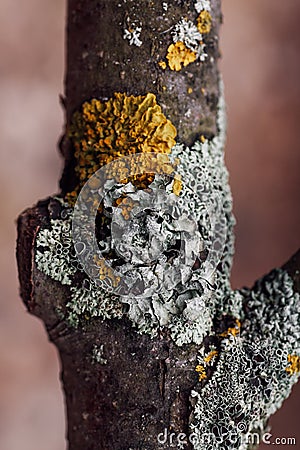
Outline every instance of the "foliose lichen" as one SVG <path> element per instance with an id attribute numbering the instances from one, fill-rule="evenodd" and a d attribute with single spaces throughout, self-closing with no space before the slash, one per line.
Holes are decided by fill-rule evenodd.
<path id="1" fill-rule="evenodd" d="M 288 373 L 291 375 L 300 373 L 300 357 L 299 355 L 295 355 L 289 354 L 287 359 L 288 359 L 289 366 L 285 369 L 287 373 Z"/>
<path id="2" fill-rule="evenodd" d="M 199 45 L 202 40 L 202 34 L 198 30 L 191 20 L 183 19 L 177 23 L 174 27 L 171 33 L 174 43 L 181 42 L 183 43 L 190 49 L 195 53 L 197 53 Z"/>
<path id="3" fill-rule="evenodd" d="M 155 95 L 150 93 L 144 96 L 128 96 L 123 93 L 116 93 L 114 97 L 105 102 L 95 99 L 83 104 L 81 111 L 75 113 L 68 133 L 75 147 L 76 171 L 79 180 L 77 188 L 67 196 L 71 203 L 76 200 L 77 194 L 89 177 L 101 167 L 121 156 L 136 153 L 152 152 L 161 153 L 170 153 L 171 149 L 175 145 L 176 130 L 170 121 L 165 117 L 156 101 Z"/>
<path id="4" fill-rule="evenodd" d="M 195 61 L 197 57 L 196 53 L 188 48 L 183 42 L 178 41 L 174 44 L 172 44 L 168 47 L 167 54 L 166 58 L 167 58 L 170 69 L 176 71 L 180 71 L 184 67 Z"/>
<path id="5" fill-rule="evenodd" d="M 70 219 L 51 221 L 51 228 L 38 233 L 36 258 L 38 268 L 58 280 L 72 284 L 70 291 L 71 298 L 66 307 L 66 318 L 72 325 L 77 326 L 96 317 L 104 319 L 128 317 L 139 332 L 155 335 L 161 327 L 169 327 L 172 338 L 179 345 L 192 342 L 200 344 L 213 325 L 212 318 L 219 307 L 219 302 L 230 293 L 229 274 L 233 249 L 233 218 L 231 208 L 232 203 L 223 153 L 225 134 L 224 101 L 220 101 L 218 119 L 219 134 L 210 140 L 202 139 L 190 148 L 175 143 L 176 130 L 161 112 L 152 95 L 135 98 L 119 94 L 110 101 L 103 103 L 94 100 L 84 105 L 81 113 L 75 115 L 70 133 L 75 145 L 79 177 L 82 184 L 94 169 L 125 152 L 131 153 L 150 150 L 163 153 L 157 157 L 161 167 L 169 167 L 171 161 L 174 165 L 166 177 L 166 169 L 152 178 L 145 191 L 129 182 L 125 171 L 123 182 L 104 199 L 103 208 L 110 209 L 112 224 L 120 230 L 119 237 L 107 235 L 98 240 L 105 253 L 112 263 L 115 255 L 118 269 L 122 276 L 131 272 L 131 279 L 139 278 L 145 294 L 138 298 L 134 295 L 117 296 L 102 289 L 87 277 L 78 261 L 74 262 L 74 249 L 71 244 L 71 232 Z M 222 233 L 214 231 L 215 222 L 222 223 L 227 231 L 224 254 L 218 262 L 218 251 L 215 260 L 212 242 L 222 244 Z M 100 281 L 109 282 L 109 274 L 95 261 L 96 272 Z M 44 244 L 47 235 L 51 261 L 45 257 L 41 265 L 41 249 Z M 180 248 L 175 247 L 183 240 L 186 252 L 193 257 L 181 261 Z M 147 285 L 155 287 L 158 280 L 162 280 L 159 291 L 147 297 Z M 58 276 L 52 266 L 69 267 Z M 159 204 L 168 202 L 168 210 L 159 214 Z M 65 239 L 68 245 L 60 255 L 59 249 Z M 130 214 L 136 213 L 136 207 L 141 212 L 130 220 Z M 207 211 L 206 201 L 211 202 L 217 192 L 216 197 Z M 146 209 L 150 201 L 154 213 Z M 62 204 L 62 209 L 70 209 L 69 204 Z M 214 264 L 219 266 L 215 271 L 210 269 Z M 138 289 L 138 282 L 129 289 Z M 127 252 L 131 258 L 125 264 Z M 117 263 L 121 256 L 124 262 Z M 216 206 L 221 202 L 221 210 Z"/>
<path id="6" fill-rule="evenodd" d="M 169 67 L 171 70 L 178 71 L 187 66 L 198 59 L 204 62 L 208 55 L 205 51 L 206 46 L 203 40 L 203 36 L 199 31 L 199 26 L 197 27 L 191 20 L 181 19 L 174 27 L 171 32 L 173 43 L 168 48 L 166 57 L 168 61 Z M 159 64 L 162 68 L 165 68 L 164 61 L 160 61 Z M 207 28 L 203 28 L 204 32 L 207 33 Z"/>
<path id="7" fill-rule="evenodd" d="M 200 13 L 202 10 L 211 11 L 211 1 L 209 0 L 196 0 L 195 3 L 195 8 L 198 13 Z"/>
<path id="8" fill-rule="evenodd" d="M 85 278 L 80 285 L 72 286 L 71 289 L 71 300 L 66 305 L 67 313 L 66 318 L 69 324 L 77 328 L 82 323 L 88 322 L 95 318 L 106 319 L 121 318 L 124 313 L 124 307 L 117 297 L 113 296 L 109 296 L 103 297 L 103 293 L 101 291 L 92 281 Z"/>
<path id="9" fill-rule="evenodd" d="M 74 253 L 71 232 L 71 221 L 69 217 L 64 220 L 55 219 L 51 220 L 51 229 L 46 228 L 39 230 L 35 256 L 35 259 L 38 269 L 55 280 L 60 282 L 65 285 L 71 285 L 73 277 L 77 270 L 78 263 Z"/>
<path id="10" fill-rule="evenodd" d="M 190 398 L 192 408 L 190 431 L 194 435 L 193 446 L 195 450 L 247 450 L 252 433 L 262 434 L 269 416 L 279 408 L 299 376 L 300 334 L 299 295 L 294 292 L 292 280 L 284 270 L 276 270 L 255 284 L 255 288 L 232 292 L 229 280 L 233 253 L 233 229 L 235 221 L 232 212 L 232 201 L 224 159 L 224 149 L 226 122 L 224 97 L 220 96 L 217 121 L 218 134 L 209 140 L 203 136 L 190 147 L 175 141 L 176 129 L 164 115 L 152 94 L 142 97 L 128 97 L 124 94 L 117 94 L 114 99 L 104 102 L 91 100 L 74 117 L 70 134 L 76 149 L 77 169 L 79 181 L 77 193 L 90 175 L 91 189 L 98 193 L 107 183 L 109 188 L 101 206 L 101 220 L 97 243 L 110 265 L 106 266 L 101 259 L 94 259 L 94 279 L 89 278 L 76 255 L 84 251 L 89 242 L 74 243 L 72 232 L 72 208 L 64 199 L 56 198 L 60 214 L 50 215 L 50 226 L 41 228 L 37 234 L 35 258 L 38 269 L 63 285 L 70 285 L 69 298 L 64 307 L 66 321 L 73 327 L 84 326 L 94 320 L 128 319 L 137 332 L 157 336 L 162 329 L 167 329 L 176 346 L 198 344 L 199 348 L 194 367 L 195 385 Z M 132 167 L 121 160 L 114 166 L 110 161 L 125 154 L 133 154 L 132 163 L 144 169 L 147 182 L 130 176 Z M 108 180 L 92 177 L 93 171 L 107 165 Z M 129 281 L 127 294 L 116 293 L 122 284 L 122 277 Z M 100 346 L 94 352 L 100 363 L 104 363 L 103 350 Z M 149 174 L 150 151 L 156 155 Z M 87 206 L 96 199 L 86 198 Z M 120 279 L 114 282 L 116 269 Z"/>
<path id="11" fill-rule="evenodd" d="M 247 450 L 253 443 L 258 442 L 265 429 L 268 418 L 277 410 L 288 396 L 299 375 L 297 371 L 298 357 L 300 349 L 300 328 L 299 295 L 293 292 L 293 281 L 284 270 L 274 270 L 268 277 L 258 281 L 254 289 L 239 291 L 243 299 L 240 314 L 244 319 L 240 333 L 227 333 L 221 343 L 218 361 L 212 376 L 201 389 L 195 388 L 191 396 L 191 401 L 194 406 L 190 432 L 195 436 L 193 444 L 195 450 L 220 450 L 225 448 L 229 450 Z M 258 436 L 254 442 L 254 434 Z M 246 309 L 247 315 L 242 311 Z"/>
<path id="12" fill-rule="evenodd" d="M 181 69 L 198 60 L 203 62 L 208 58 L 208 54 L 206 52 L 206 45 L 204 41 L 206 35 L 210 33 L 212 26 L 212 21 L 210 1 L 204 0 L 195 2 L 195 10 L 200 13 L 196 24 L 191 20 L 183 18 L 172 27 L 171 32 L 173 43 L 169 45 L 166 56 L 169 68 L 174 71 L 180 71 Z M 165 61 L 159 61 L 158 64 L 164 71 L 167 66 Z"/>
<path id="13" fill-rule="evenodd" d="M 134 45 L 138 47 L 140 47 L 142 44 L 143 43 L 140 38 L 142 27 L 133 27 L 133 26 L 128 29 L 126 28 L 124 31 L 123 38 L 128 40 L 129 41 L 129 45 Z"/>
<path id="14" fill-rule="evenodd" d="M 197 21 L 197 28 L 201 34 L 206 34 L 210 33 L 212 25 L 212 17 L 210 13 L 206 10 L 202 10 L 199 15 Z"/>

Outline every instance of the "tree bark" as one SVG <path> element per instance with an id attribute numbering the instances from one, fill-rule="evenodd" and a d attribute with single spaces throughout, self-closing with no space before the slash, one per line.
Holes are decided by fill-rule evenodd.
<path id="1" fill-rule="evenodd" d="M 167 47 L 172 43 L 170 29 L 184 17 L 191 19 L 195 22 L 197 14 L 192 0 L 172 2 L 167 12 L 163 10 L 161 1 L 146 0 L 142 1 L 130 0 L 126 2 L 115 0 L 89 1 L 88 6 L 86 2 L 78 0 L 69 0 L 67 22 L 67 66 L 65 82 L 66 96 L 64 101 L 66 112 L 66 129 L 70 124 L 72 115 L 84 101 L 94 98 L 104 99 L 112 97 L 115 92 L 124 92 L 130 95 L 144 95 L 150 92 L 155 94 L 166 115 L 176 126 L 179 138 L 189 144 L 202 134 L 208 137 L 215 135 L 217 131 L 216 124 L 217 107 L 219 95 L 219 74 L 217 64 L 219 56 L 219 30 L 222 19 L 220 1 L 212 1 L 213 29 L 206 41 L 210 58 L 205 65 L 198 62 L 188 66 L 184 73 L 162 70 L 158 64 L 161 60 L 165 60 Z M 62 149 L 66 162 L 66 167 L 61 182 L 62 191 L 66 192 L 74 188 L 74 161 L 72 157 L 72 150 L 64 139 Z M 142 24 L 142 34 L 143 44 L 139 47 L 131 46 L 123 37 L 124 30 L 132 24 Z M 193 91 L 188 93 L 189 87 Z"/>
<path id="2" fill-rule="evenodd" d="M 232 317 L 224 309 L 214 316 L 212 331 L 204 339 L 202 344 L 191 342 L 184 345 L 177 345 L 167 327 L 162 326 L 154 337 L 146 333 L 136 331 L 126 314 L 117 319 L 92 318 L 77 328 L 72 327 L 65 316 L 66 306 L 70 298 L 70 288 L 42 272 L 36 264 L 37 237 L 41 229 L 51 228 L 51 221 L 60 218 L 61 208 L 57 199 L 49 198 L 22 213 L 18 221 L 17 255 L 22 299 L 31 313 L 41 318 L 45 325 L 50 339 L 59 350 L 68 419 L 68 441 L 70 450 L 129 449 L 141 449 L 174 448 L 170 439 L 162 445 L 158 440 L 159 433 L 189 434 L 196 415 L 192 391 L 199 392 L 213 377 L 216 364 L 206 370 L 206 379 L 201 381 L 196 369 L 200 348 L 209 349 L 212 344 L 222 353 L 222 339 L 226 337 L 226 330 L 232 330 Z M 200 136 L 210 141 L 218 132 L 217 118 L 220 89 L 217 61 L 219 57 L 218 38 L 222 19 L 220 0 L 211 0 L 212 29 L 205 38 L 207 57 L 205 62 L 198 60 L 177 71 L 162 68 L 159 63 L 166 60 L 167 49 L 173 43 L 171 31 L 183 18 L 197 24 L 198 13 L 192 0 L 165 2 L 158 0 L 69 0 L 67 20 L 67 63 L 64 104 L 66 112 L 66 132 L 61 142 L 61 150 L 65 160 L 65 167 L 61 182 L 61 195 L 73 191 L 77 183 L 75 148 L 69 134 L 74 112 L 79 110 L 83 102 L 96 98 L 103 102 L 113 97 L 115 92 L 138 96 L 154 93 L 164 114 L 176 128 L 178 141 L 190 147 Z M 295 296 L 299 290 L 299 253 L 283 268 L 294 280 Z M 140 36 L 142 46 L 130 45 L 123 35 L 125 29 L 131 30 L 140 26 L 142 30 Z M 252 291 L 242 292 L 244 308 L 245 336 L 250 328 L 247 324 L 247 305 Z M 184 448 L 205 448 L 187 441 Z M 236 444 L 235 448 L 244 448 Z"/>

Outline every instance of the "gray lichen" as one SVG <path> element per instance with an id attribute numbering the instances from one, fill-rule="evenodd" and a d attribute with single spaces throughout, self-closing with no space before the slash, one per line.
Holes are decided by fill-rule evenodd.
<path id="1" fill-rule="evenodd" d="M 72 286 L 70 290 L 71 292 L 71 300 L 66 305 L 68 313 L 67 315 L 67 319 L 70 325 L 77 327 L 80 323 L 80 319 L 87 321 L 97 317 L 103 319 L 121 318 L 123 315 L 123 308 L 122 304 L 117 297 L 111 296 L 103 297 L 103 292 L 90 280 L 84 279 L 80 286 Z"/>
<path id="2" fill-rule="evenodd" d="M 174 43 L 179 41 L 184 42 L 187 47 L 196 52 L 202 40 L 202 36 L 193 22 L 189 20 L 189 21 L 183 19 L 175 25 L 172 31 L 172 36 Z"/>
<path id="3" fill-rule="evenodd" d="M 72 255 L 73 243 L 72 245 L 71 225 L 71 221 L 69 218 L 65 220 L 55 219 L 51 220 L 51 229 L 44 228 L 39 231 L 37 241 L 35 259 L 38 269 L 55 280 L 67 285 L 71 285 L 73 276 L 77 270 L 76 258 Z"/>
<path id="4" fill-rule="evenodd" d="M 134 45 L 140 47 L 142 44 L 140 37 L 142 29 L 141 27 L 135 27 L 133 26 L 129 29 L 125 29 L 124 32 L 123 38 L 128 40 L 129 41 L 129 45 Z"/>
<path id="5" fill-rule="evenodd" d="M 281 270 L 274 270 L 269 277 L 258 281 L 253 290 L 244 290 L 239 293 L 243 299 L 239 315 L 244 317 L 243 307 L 247 312 L 240 334 L 234 336 L 230 334 L 222 341 L 219 358 L 214 374 L 203 388 L 192 391 L 191 401 L 194 406 L 191 430 L 195 450 L 220 450 L 225 448 L 229 450 L 245 450 L 264 433 L 268 418 L 281 407 L 282 403 L 289 395 L 292 387 L 299 377 L 299 373 L 290 374 L 287 370 L 289 355 L 300 355 L 300 329 L 299 296 L 293 292 L 293 282 L 287 273 Z"/>
<path id="6" fill-rule="evenodd" d="M 67 319 L 71 325 L 77 326 L 96 317 L 103 319 L 128 317 L 138 332 L 156 335 L 160 328 L 167 327 L 177 345 L 192 343 L 200 344 L 212 328 L 213 318 L 218 310 L 224 297 L 230 293 L 229 274 L 233 249 L 233 228 L 232 203 L 223 153 L 226 126 L 223 97 L 220 99 L 218 119 L 219 134 L 210 140 L 196 142 L 190 149 L 178 143 L 171 151 L 170 160 L 179 161 L 176 171 L 183 181 L 178 199 L 172 191 L 175 180 L 157 175 L 146 191 L 136 189 L 129 183 L 110 190 L 103 205 L 110 210 L 112 234 L 99 243 L 107 254 L 116 253 L 116 261 L 121 257 L 123 262 L 118 268 L 118 274 L 126 280 L 133 280 L 126 295 L 116 295 L 106 289 L 107 278 L 92 280 L 88 278 L 74 257 L 69 214 L 63 219 L 51 219 L 51 229 L 40 230 L 36 243 L 36 260 L 38 268 L 57 280 L 70 285 L 70 300 L 66 305 Z M 133 205 L 133 220 L 125 220 L 122 209 L 114 205 L 115 200 L 126 194 Z M 178 241 L 185 253 L 176 248 Z M 100 272 L 95 263 L 95 274 Z M 140 289 L 136 280 L 140 280 Z"/>
<path id="7" fill-rule="evenodd" d="M 108 258 L 110 265 L 106 268 L 94 262 L 92 279 L 87 275 L 83 260 L 75 257 L 88 251 L 90 235 L 73 246 L 72 222 L 70 207 L 61 199 L 56 199 L 60 213 L 50 214 L 50 227 L 40 229 L 37 235 L 35 259 L 38 269 L 61 283 L 69 286 L 69 299 L 65 306 L 65 318 L 70 326 L 81 327 L 94 320 L 128 319 L 137 332 L 155 337 L 163 329 L 167 329 L 176 346 L 195 344 L 199 346 L 194 368 L 199 377 L 190 396 L 192 410 L 190 428 L 194 450 L 247 450 L 251 445 L 253 436 L 264 432 L 268 418 L 279 408 L 299 376 L 300 346 L 300 328 L 299 295 L 293 291 L 293 281 L 284 270 L 276 270 L 256 283 L 256 287 L 233 292 L 230 285 L 230 274 L 234 245 L 232 201 L 224 159 L 226 121 L 224 98 L 220 96 L 218 112 L 218 134 L 211 139 L 201 138 L 190 147 L 177 143 L 167 158 L 176 169 L 176 174 L 171 177 L 157 172 L 145 190 L 140 189 L 130 182 L 116 183 L 112 178 L 103 184 L 107 193 L 102 203 L 111 231 L 97 240 L 104 258 Z M 93 348 L 92 356 L 99 364 L 105 364 L 102 346 Z M 106 274 L 115 270 L 121 282 L 115 285 Z M 120 292 L 120 286 L 126 286 L 127 291 Z"/>
<path id="8" fill-rule="evenodd" d="M 198 13 L 199 13 L 203 10 L 210 11 L 211 9 L 211 4 L 210 0 L 195 0 L 195 8 Z"/>
<path id="9" fill-rule="evenodd" d="M 190 20 L 181 19 L 174 27 L 171 34 L 174 43 L 183 42 L 186 46 L 188 48 L 194 52 L 202 63 L 208 56 L 205 50 L 206 46 L 204 42 L 203 43 L 203 38 L 202 34 L 198 31 L 197 26 Z"/>

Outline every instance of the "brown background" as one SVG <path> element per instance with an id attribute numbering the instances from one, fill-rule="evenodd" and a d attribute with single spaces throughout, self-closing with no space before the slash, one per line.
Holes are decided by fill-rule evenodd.
<path id="1" fill-rule="evenodd" d="M 64 22 L 65 5 L 63 0 L 0 0 L 0 76 L 0 135 L 1 259 L 0 350 L 0 450 L 61 450 L 65 448 L 63 399 L 58 378 L 59 365 L 54 347 L 48 343 L 42 323 L 27 314 L 19 298 L 14 253 L 15 232 L 14 221 L 19 212 L 36 201 L 56 191 L 62 165 L 56 146 L 63 125 L 63 116 L 58 100 L 58 94 L 63 92 Z M 234 198 L 234 208 L 238 223 L 236 229 L 236 253 L 232 279 L 234 287 L 252 284 L 253 280 L 274 267 L 282 264 L 299 246 L 298 234 L 300 222 L 299 198 L 300 132 L 300 26 L 300 0 L 223 0 L 225 20 L 222 32 L 223 70 L 228 104 L 229 124 L 227 159 Z M 298 386 L 280 412 L 272 418 L 273 434 L 280 437 L 296 436 L 298 440 L 296 448 L 300 450 L 300 436 L 298 410 L 300 387 Z M 270 447 L 261 445 L 261 450 Z"/>

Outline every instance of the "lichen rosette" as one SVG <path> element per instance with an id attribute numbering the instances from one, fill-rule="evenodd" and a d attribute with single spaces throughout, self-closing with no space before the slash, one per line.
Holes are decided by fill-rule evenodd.
<path id="1" fill-rule="evenodd" d="M 95 173 L 98 169 L 119 157 L 130 154 L 151 152 L 169 154 L 175 143 L 176 129 L 172 123 L 166 118 L 157 102 L 154 94 L 150 93 L 144 96 L 128 96 L 124 93 L 115 93 L 114 97 L 105 102 L 95 99 L 84 103 L 80 111 L 75 113 L 68 134 L 75 148 L 76 172 L 78 179 L 78 184 L 73 192 L 69 193 L 67 197 L 70 200 L 76 198 L 81 188 L 91 175 Z"/>

